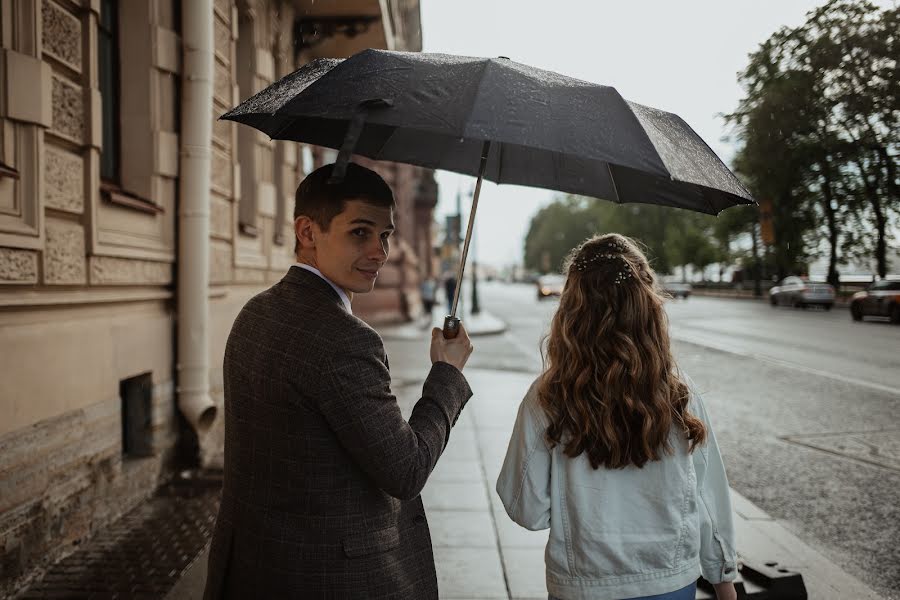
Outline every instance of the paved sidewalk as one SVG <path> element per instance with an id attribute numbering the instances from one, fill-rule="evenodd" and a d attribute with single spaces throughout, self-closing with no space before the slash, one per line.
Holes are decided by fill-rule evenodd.
<path id="1" fill-rule="evenodd" d="M 475 394 L 465 409 L 451 435 L 449 445 L 422 494 L 432 535 L 441 598 L 445 600 L 482 599 L 529 600 L 546 599 L 543 556 L 548 532 L 532 532 L 519 527 L 509 519 L 494 490 L 520 400 L 537 373 L 473 368 L 466 368 L 465 373 Z M 767 562 L 802 573 L 810 600 L 877 600 L 879 596 L 794 535 L 739 494 L 732 492 L 739 553 L 743 559 L 759 564 Z M 388 331 L 382 331 L 391 361 L 395 392 L 407 418 L 421 392 L 421 383 L 428 371 L 427 331 L 419 330 L 419 337 L 392 337 Z M 174 600 L 201 598 L 205 568 L 205 554 L 186 575 L 167 598 Z"/>
<path id="2" fill-rule="evenodd" d="M 532 367 L 508 368 L 477 368 L 478 362 L 464 371 L 475 393 L 452 432 L 449 444 L 422 494 L 432 535 L 441 598 L 445 600 L 482 599 L 529 600 L 546 599 L 543 556 L 548 532 L 533 532 L 520 528 L 509 519 L 494 490 L 520 400 L 537 374 Z M 147 553 L 139 564 L 125 564 L 121 551 L 145 538 L 159 541 L 160 526 L 156 515 L 164 515 L 175 538 L 194 537 L 194 531 L 209 537 L 218 497 L 202 500 L 195 510 L 186 510 L 185 500 L 177 494 L 167 503 L 164 495 L 133 511 L 133 520 L 104 533 L 50 572 L 46 581 L 37 584 L 21 597 L 41 597 L 44 585 L 56 586 L 57 597 L 166 598 L 170 600 L 200 600 L 204 588 L 208 550 L 201 539 L 156 549 L 166 556 L 174 556 L 176 560 L 146 586 L 137 581 L 153 560 Z M 743 559 L 756 564 L 770 563 L 802 573 L 810 600 L 877 600 L 879 596 L 737 493 L 732 493 L 739 553 Z M 391 359 L 394 390 L 404 414 L 408 417 L 421 392 L 422 382 L 430 367 L 428 355 L 429 330 L 411 326 L 381 330 Z M 513 353 L 513 341 L 499 334 L 481 349 L 492 353 L 492 362 L 513 365 L 517 361 L 498 361 L 497 353 Z M 80 580 L 91 583 L 70 596 L 64 592 Z M 84 563 L 88 579 L 81 578 L 81 571 L 65 566 Z M 117 586 L 119 581 L 128 581 L 124 589 Z M 701 591 L 697 599 L 710 597 Z M 95 575 L 101 567 L 103 578 Z"/>

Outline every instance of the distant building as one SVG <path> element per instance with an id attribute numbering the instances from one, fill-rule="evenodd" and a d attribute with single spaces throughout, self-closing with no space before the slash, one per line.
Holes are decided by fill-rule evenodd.
<path id="1" fill-rule="evenodd" d="M 199 18 L 211 21 L 213 37 L 199 50 L 214 54 L 211 114 L 211 172 L 198 197 L 209 198 L 191 209 L 197 198 L 183 198 L 184 164 L 194 150 L 182 146 L 191 98 L 183 93 L 185 61 L 183 17 L 208 5 L 201 0 L 3 0 L 0 8 L 0 345 L 4 370 L 0 382 L 0 597 L 11 593 L 34 569 L 53 561 L 149 495 L 180 466 L 199 454 L 205 464 L 215 463 L 221 455 L 222 354 L 231 323 L 245 301 L 283 276 L 293 261 L 292 197 L 299 179 L 334 153 L 284 142 L 273 143 L 253 129 L 214 119 L 240 101 L 315 57 L 345 57 L 367 47 L 419 51 L 421 44 L 418 0 L 219 0 Z M 431 272 L 431 223 L 438 192 L 431 171 L 405 165 L 377 164 L 396 192 L 398 236 L 375 293 L 355 298 L 355 313 L 372 321 L 404 321 L 419 311 L 419 277 Z M 192 255 L 178 239 L 182 218 L 208 224 L 208 237 Z M 196 318 L 180 309 L 188 293 L 184 281 L 198 286 L 189 301 Z"/>

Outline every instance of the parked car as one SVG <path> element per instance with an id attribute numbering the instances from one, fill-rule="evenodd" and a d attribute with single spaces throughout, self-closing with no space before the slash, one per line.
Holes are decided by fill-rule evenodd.
<path id="1" fill-rule="evenodd" d="M 544 275 L 538 278 L 536 283 L 537 291 L 537 299 L 542 300 L 549 297 L 556 296 L 560 296 L 565 282 L 565 277 L 557 274 L 551 274 L 549 275 Z"/>
<path id="2" fill-rule="evenodd" d="M 831 309 L 835 300 L 835 289 L 828 283 L 812 283 L 796 276 L 791 276 L 785 278 L 769 290 L 771 306 L 785 305 L 804 309 L 810 306 L 820 306 L 827 310 Z"/>
<path id="3" fill-rule="evenodd" d="M 876 316 L 889 317 L 891 322 L 896 324 L 900 323 L 900 281 L 894 281 L 882 280 L 871 284 L 866 290 L 855 294 L 851 299 L 850 310 L 853 320 L 860 321 L 865 316 Z"/>
<path id="4" fill-rule="evenodd" d="M 673 297 L 686 299 L 692 294 L 692 287 L 689 283 L 669 282 L 665 282 L 663 286 L 664 291 Z"/>

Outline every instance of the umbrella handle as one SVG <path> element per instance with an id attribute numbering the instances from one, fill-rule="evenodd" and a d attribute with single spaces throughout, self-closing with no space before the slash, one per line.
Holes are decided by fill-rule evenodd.
<path id="1" fill-rule="evenodd" d="M 458 336 L 460 329 L 460 319 L 453 316 L 447 316 L 446 315 L 442 332 L 445 339 L 454 339 Z"/>
<path id="2" fill-rule="evenodd" d="M 455 318 L 463 280 L 464 271 L 475 219 L 482 182 L 485 174 L 491 143 L 489 140 L 483 143 L 479 171 L 473 196 L 472 205 L 468 220 L 468 224 L 461 256 L 456 279 L 456 287 L 452 304 L 450 316 Z"/>

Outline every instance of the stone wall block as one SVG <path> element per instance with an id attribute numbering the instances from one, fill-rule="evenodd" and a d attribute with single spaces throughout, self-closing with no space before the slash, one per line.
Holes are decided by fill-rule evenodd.
<path id="1" fill-rule="evenodd" d="M 232 202 L 213 195 L 211 199 L 210 226 L 210 235 L 230 240 L 232 236 Z"/>
<path id="2" fill-rule="evenodd" d="M 227 196 L 232 196 L 232 164 L 229 156 L 215 148 L 212 153 L 211 170 L 211 177 L 213 185 L 220 192 Z"/>
<path id="3" fill-rule="evenodd" d="M 230 245 L 226 243 L 213 241 L 210 247 L 210 282 L 214 284 L 220 284 L 229 283 L 233 280 L 232 267 L 232 249 Z"/>
<path id="4" fill-rule="evenodd" d="M 0 248 L 0 283 L 5 284 L 11 283 L 20 284 L 37 284 L 37 252 L 25 250 L 20 250 L 8 248 Z"/>
<path id="5" fill-rule="evenodd" d="M 52 120 L 52 129 L 57 132 L 81 144 L 84 138 L 85 116 L 83 94 L 81 88 L 54 76 L 52 86 L 53 113 Z"/>
<path id="6" fill-rule="evenodd" d="M 43 32 L 42 39 L 44 52 L 59 60 L 80 73 L 82 67 L 82 33 L 81 22 L 72 14 L 61 7 L 51 0 L 44 0 L 42 6 L 42 26 Z"/>
<path id="7" fill-rule="evenodd" d="M 114 257 L 94 256 L 90 258 L 91 268 L 91 284 L 113 284 L 136 285 L 142 284 L 165 285 L 172 283 L 173 279 L 172 267 L 171 263 L 127 259 Z"/>
<path id="8" fill-rule="evenodd" d="M 44 278 L 46 283 L 53 284 L 86 284 L 85 253 L 85 243 L 84 230 L 81 224 L 57 219 L 47 219 L 46 226 L 46 245 L 44 255 Z"/>
<path id="9" fill-rule="evenodd" d="M 224 105 L 228 105 L 232 91 L 232 84 L 228 67 L 217 61 L 215 64 L 214 75 L 214 98 Z"/>
<path id="10" fill-rule="evenodd" d="M 231 36 L 231 27 L 225 22 L 217 18 L 214 22 L 215 51 L 219 56 L 220 59 L 226 63 L 230 62 Z"/>
<path id="11" fill-rule="evenodd" d="M 84 169 L 82 157 L 73 153 L 47 145 L 45 149 L 45 188 L 46 192 L 45 197 L 46 206 L 75 213 L 82 213 L 84 201 L 83 194 L 84 187 L 83 183 Z"/>
<path id="12" fill-rule="evenodd" d="M 219 145 L 227 151 L 229 151 L 231 147 L 232 122 L 221 120 L 218 119 L 218 114 L 214 114 L 212 131 L 213 135 L 213 141 Z"/>

